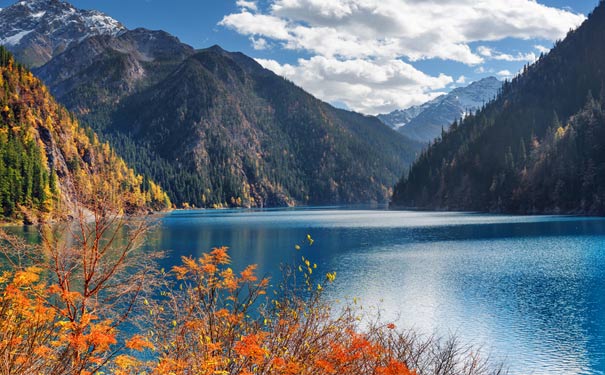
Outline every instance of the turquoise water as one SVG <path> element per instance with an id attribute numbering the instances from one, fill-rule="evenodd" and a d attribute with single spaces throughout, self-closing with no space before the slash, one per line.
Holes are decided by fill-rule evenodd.
<path id="1" fill-rule="evenodd" d="M 164 264 L 166 268 L 179 262 L 180 255 L 198 255 L 214 246 L 230 246 L 236 270 L 252 263 L 258 264 L 261 273 L 279 276 L 280 264 L 296 261 L 300 256 L 293 246 L 302 242 L 309 233 L 316 242 L 303 253 L 317 263 L 321 272 L 337 271 L 337 281 L 327 291 L 327 297 L 339 302 L 356 298 L 365 306 L 382 308 L 385 319 L 397 321 L 399 327 L 415 329 L 423 333 L 445 336 L 456 334 L 463 342 L 482 347 L 493 359 L 505 361 L 513 374 L 605 374 L 605 219 L 566 217 L 525 217 L 451 213 L 397 212 L 374 210 L 349 210 L 336 208 L 256 211 L 177 211 L 163 218 L 153 237 L 153 246 L 172 251 Z"/>

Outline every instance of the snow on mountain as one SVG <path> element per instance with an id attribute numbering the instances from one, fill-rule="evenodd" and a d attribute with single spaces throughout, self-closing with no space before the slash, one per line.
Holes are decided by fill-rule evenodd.
<path id="1" fill-rule="evenodd" d="M 405 135 L 415 140 L 426 143 L 430 142 L 441 134 L 442 129 L 446 129 L 456 120 L 480 108 L 496 96 L 503 83 L 494 77 L 490 77 L 474 82 L 468 86 L 454 89 L 448 94 L 440 96 L 420 106 L 414 106 L 404 110 L 400 110 L 377 116 L 381 121 L 399 131 Z"/>
<path id="2" fill-rule="evenodd" d="M 396 110 L 388 114 L 382 114 L 377 116 L 382 122 L 394 129 L 398 129 L 406 125 L 413 119 L 425 110 L 431 105 L 432 101 L 419 105 L 413 106 L 403 110 Z"/>
<path id="3" fill-rule="evenodd" d="M 60 0 L 22 0 L 9 7 L 0 10 L 0 44 L 6 45 L 16 56 L 18 60 L 34 67 L 42 65 L 58 54 L 65 50 L 69 45 L 95 35 L 117 35 L 127 30 L 122 24 L 101 12 L 94 10 L 83 10 L 77 9 L 70 4 Z"/>
<path id="4" fill-rule="evenodd" d="M 14 46 L 20 43 L 21 39 L 25 36 L 33 32 L 35 30 L 26 30 L 24 31 L 20 31 L 13 35 L 12 36 L 1 39 L 0 40 L 0 44 L 10 46 Z"/>

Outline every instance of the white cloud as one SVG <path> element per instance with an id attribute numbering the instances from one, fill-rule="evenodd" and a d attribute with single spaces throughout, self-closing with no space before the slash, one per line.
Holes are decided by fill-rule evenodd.
<path id="1" fill-rule="evenodd" d="M 461 75 L 456 81 L 457 84 L 465 84 L 467 82 L 467 78 L 463 75 Z"/>
<path id="2" fill-rule="evenodd" d="M 537 58 L 534 52 L 507 54 L 486 47 L 473 50 L 469 44 L 479 42 L 494 42 L 505 38 L 555 40 L 563 37 L 569 29 L 577 26 L 586 18 L 582 15 L 547 6 L 532 0 L 412 0 L 268 0 L 266 11 L 259 11 L 255 2 L 238 0 L 241 11 L 225 16 L 219 24 L 251 38 L 254 48 L 278 47 L 288 50 L 303 52 L 312 58 L 300 60 L 297 65 L 279 65 L 280 72 L 307 90 L 325 100 L 345 102 L 352 109 L 369 113 L 374 113 L 406 103 L 417 104 L 445 86 L 443 76 L 433 77 L 416 70 L 422 76 L 421 80 L 403 80 L 413 67 L 403 62 L 434 58 L 460 62 L 470 66 L 480 66 L 489 60 L 514 61 L 533 61 Z M 370 81 L 377 74 L 387 74 L 396 71 L 389 79 L 402 80 L 397 83 L 379 85 Z M 362 81 L 357 83 L 350 78 L 356 74 L 337 74 L 336 66 L 350 72 L 357 69 Z M 373 96 L 355 100 L 347 89 L 362 95 Z M 417 83 L 424 80 L 434 82 L 429 86 Z M 325 81 L 312 81 L 319 77 Z"/>
<path id="3" fill-rule="evenodd" d="M 563 37 L 569 29 L 578 26 L 585 16 L 540 4 L 533 0 L 486 0 L 479 2 L 472 0 L 305 0 L 272 0 L 267 14 L 250 13 L 248 9 L 224 17 L 220 24 L 247 35 L 257 35 L 275 39 L 286 49 L 303 50 L 320 55 L 353 58 L 376 56 L 393 58 L 405 56 L 413 60 L 429 58 L 441 58 L 471 64 L 482 63 L 482 56 L 472 52 L 468 44 L 477 41 L 493 41 L 509 38 L 531 39 L 538 38 L 553 40 Z"/>
<path id="4" fill-rule="evenodd" d="M 262 38 L 249 37 L 250 40 L 254 49 L 257 50 L 265 50 L 269 48 L 269 44 L 266 39 Z"/>
<path id="5" fill-rule="evenodd" d="M 255 1 L 239 0 L 237 0 L 236 3 L 237 6 L 243 9 L 248 9 L 252 11 L 257 11 L 258 9 L 257 5 Z"/>
<path id="6" fill-rule="evenodd" d="M 221 25 L 230 26 L 240 33 L 245 35 L 260 36 L 277 40 L 286 40 L 290 38 L 287 21 L 275 16 L 251 13 L 247 10 L 244 9 L 239 13 L 227 16 L 220 22 Z"/>
<path id="7" fill-rule="evenodd" d="M 502 70 L 496 73 L 499 77 L 504 78 L 510 78 L 514 75 L 508 70 Z"/>
<path id="8" fill-rule="evenodd" d="M 491 48 L 484 46 L 479 46 L 477 49 L 477 54 L 478 52 L 481 56 L 488 57 L 492 57 L 493 53 L 493 51 Z"/>
<path id="9" fill-rule="evenodd" d="M 546 53 L 550 52 L 550 48 L 546 47 L 542 45 L 536 45 L 535 44 L 534 49 L 541 53 L 548 54 Z"/>
<path id="10" fill-rule="evenodd" d="M 444 92 L 437 91 L 454 82 L 452 78 L 443 74 L 435 77 L 426 74 L 416 69 L 412 66 L 400 60 L 379 61 L 375 62 L 361 59 L 348 60 L 344 61 L 334 58 L 316 56 L 309 59 L 299 59 L 296 65 L 281 64 L 274 60 L 256 59 L 260 64 L 272 71 L 291 80 L 325 101 L 345 103 L 347 107 L 363 113 L 373 114 L 389 112 L 396 109 L 403 108 L 430 100 Z"/>
<path id="11" fill-rule="evenodd" d="M 496 60 L 512 62 L 533 62 L 537 60 L 536 54 L 532 52 L 524 53 L 519 52 L 514 55 L 510 54 L 502 53 L 492 48 L 484 46 L 479 46 L 477 49 L 477 53 L 483 57 L 490 60 Z"/>

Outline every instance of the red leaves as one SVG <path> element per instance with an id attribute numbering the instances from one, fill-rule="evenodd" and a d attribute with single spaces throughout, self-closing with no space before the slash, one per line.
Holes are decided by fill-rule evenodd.
<path id="1" fill-rule="evenodd" d="M 414 375 L 403 362 L 396 360 L 390 350 L 375 342 L 374 342 L 364 335 L 349 330 L 343 338 L 338 342 L 331 343 L 329 351 L 315 361 L 316 366 L 325 374 L 343 375 L 348 374 L 403 375 Z"/>
<path id="2" fill-rule="evenodd" d="M 375 375 L 417 375 L 415 371 L 410 371 L 405 364 L 393 359 L 390 359 L 388 365 L 384 366 L 380 366 L 376 368 Z"/>

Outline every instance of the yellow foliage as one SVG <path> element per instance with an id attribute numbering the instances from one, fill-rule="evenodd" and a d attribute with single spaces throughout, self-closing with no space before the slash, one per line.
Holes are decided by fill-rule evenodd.
<path id="1" fill-rule="evenodd" d="M 40 211 L 39 216 L 53 216 L 57 218 L 69 212 L 57 212 L 59 206 L 70 210 L 72 202 L 84 203 L 92 201 L 95 194 L 102 194 L 111 198 L 113 204 L 119 205 L 119 211 L 131 213 L 149 209 L 162 210 L 172 207 L 167 195 L 157 184 L 151 183 L 149 189 L 143 190 L 143 176 L 137 175 L 121 158 L 117 157 L 111 148 L 107 143 L 101 144 L 96 134 L 89 135 L 68 112 L 53 99 L 44 85 L 28 70 L 20 66 L 14 65 L 12 60 L 0 68 L 1 85 L 0 90 L 7 86 L 11 89 L 7 96 L 8 101 L 0 106 L 0 118 L 8 119 L 7 126 L 0 129 L 0 141 L 4 141 L 4 133 L 10 130 L 15 134 L 22 137 L 24 142 L 34 142 L 40 149 L 41 164 L 47 167 L 48 174 L 52 173 L 46 153 L 46 146 L 43 141 L 42 131 L 50 133 L 59 152 L 74 178 L 66 181 L 62 173 L 57 185 L 57 189 L 67 181 L 70 185 L 62 195 L 51 196 L 48 189 L 44 189 L 46 200 L 37 207 L 30 207 Z M 60 167 L 62 163 L 55 163 L 54 168 Z M 15 113 L 19 118 L 13 118 Z M 75 187 L 70 183 L 75 181 Z M 75 190 L 78 196 L 73 196 Z"/>
<path id="2" fill-rule="evenodd" d="M 566 129 L 560 126 L 560 127 L 557 128 L 555 135 L 556 139 L 560 139 L 563 138 L 566 132 Z"/>

